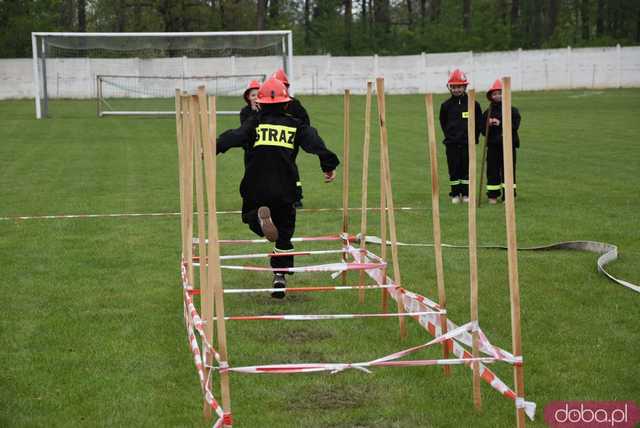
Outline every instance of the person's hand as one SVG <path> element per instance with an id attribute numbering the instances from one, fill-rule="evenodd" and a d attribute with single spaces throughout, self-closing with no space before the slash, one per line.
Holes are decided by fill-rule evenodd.
<path id="1" fill-rule="evenodd" d="M 324 179 L 325 183 L 328 183 L 334 181 L 337 175 L 336 171 L 334 170 L 328 172 L 324 172 Z"/>
<path id="2" fill-rule="evenodd" d="M 500 120 L 496 118 L 490 118 L 489 120 L 489 124 L 495 126 L 499 126 L 500 124 Z"/>

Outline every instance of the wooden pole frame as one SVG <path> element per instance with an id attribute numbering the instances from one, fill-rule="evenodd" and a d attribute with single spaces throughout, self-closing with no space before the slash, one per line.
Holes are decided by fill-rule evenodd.
<path id="1" fill-rule="evenodd" d="M 510 297 L 513 355 L 517 358 L 522 358 L 521 331 L 520 296 L 518 270 L 515 206 L 513 166 L 512 127 L 511 96 L 511 77 L 502 77 L 502 114 L 503 136 L 503 153 L 505 186 L 504 190 L 508 256 L 508 270 Z M 525 415 L 523 404 L 519 406 L 519 401 L 524 400 L 524 373 L 522 364 L 514 364 L 514 381 L 516 397 L 516 406 L 517 428 L 525 427 Z"/>
<path id="2" fill-rule="evenodd" d="M 468 170 L 468 176 L 469 180 L 468 189 L 468 231 L 469 249 L 470 281 L 470 321 L 477 326 L 478 320 L 478 273 L 477 250 L 477 230 L 476 207 L 476 151 L 475 90 L 468 90 L 468 102 L 467 110 L 468 114 L 467 125 L 468 141 L 468 155 L 469 159 Z M 480 371 L 479 362 L 472 363 L 473 373 L 473 396 L 474 404 L 477 410 L 481 410 Z M 472 332 L 472 353 L 474 358 L 479 358 L 479 336 L 476 327 Z"/>
<path id="3" fill-rule="evenodd" d="M 209 97 L 208 104 L 204 86 L 200 86 L 197 92 L 200 120 L 200 130 L 203 141 L 206 179 L 208 218 L 208 283 L 213 292 L 214 307 L 216 315 L 218 352 L 221 360 L 221 366 L 228 364 L 226 329 L 224 315 L 224 300 L 222 278 L 219 260 L 220 255 L 219 248 L 219 240 L 216 208 L 216 144 L 217 126 L 215 114 L 216 108 L 216 97 Z M 231 405 L 229 373 L 221 369 L 220 374 L 222 405 L 225 415 L 231 415 Z M 232 426 L 226 417 L 223 422 L 225 427 Z M 209 317 L 214 314 L 201 314 Z M 208 324 L 212 324 L 212 319 L 210 318 Z"/>
<path id="4" fill-rule="evenodd" d="M 363 258 L 366 254 L 367 213 L 368 195 L 368 169 L 370 149 L 371 106 L 372 86 L 372 82 L 367 80 L 367 89 L 365 107 L 365 123 L 363 148 L 362 179 L 361 215 L 360 240 L 360 252 Z M 364 287 L 366 276 L 365 270 L 360 270 L 359 277 L 359 286 L 361 287 L 359 291 L 359 302 L 362 304 L 365 300 L 365 291 Z M 382 291 L 385 292 L 384 288 Z"/>
<path id="5" fill-rule="evenodd" d="M 401 287 L 402 283 L 399 264 L 397 238 L 394 205 L 392 191 L 387 132 L 386 121 L 386 113 L 384 87 L 384 78 L 376 78 L 376 86 L 380 133 L 380 151 L 382 162 L 382 177 L 383 187 L 380 194 L 385 196 L 386 205 L 381 212 L 388 211 L 389 229 L 394 276 L 394 282 L 397 287 Z M 407 338 L 407 333 L 405 319 L 401 316 L 399 322 L 400 338 Z M 398 313 L 404 312 L 404 307 L 402 303 L 402 297 L 399 293 L 397 300 L 397 307 Z M 387 241 L 383 241 L 383 245 Z"/>
<path id="6" fill-rule="evenodd" d="M 344 90 L 343 109 L 343 185 L 342 192 L 343 194 L 342 233 L 347 236 L 349 232 L 349 168 L 350 160 L 349 156 L 350 148 L 350 112 L 351 94 L 349 89 Z M 341 275 L 343 285 L 347 285 L 347 271 L 343 271 Z M 343 242 L 343 244 L 346 248 L 349 244 L 349 241 L 347 237 Z M 343 262 L 347 262 L 347 253 L 345 252 L 342 257 Z"/>
<path id="7" fill-rule="evenodd" d="M 441 232 L 439 194 L 439 183 L 438 170 L 437 149 L 433 102 L 433 95 L 428 93 L 425 97 L 425 103 L 427 118 L 428 146 L 428 152 L 430 161 L 431 183 L 432 221 L 434 245 L 434 253 L 436 273 L 436 280 L 438 292 L 438 304 L 442 310 L 446 310 L 446 297 L 444 277 Z M 439 316 L 441 330 L 441 334 L 446 334 L 448 330 L 446 313 Z M 443 349 L 443 359 L 449 359 L 449 351 L 450 341 L 446 341 L 442 343 Z M 449 365 L 444 365 L 443 369 L 445 376 L 449 376 L 451 372 Z"/>
<path id="8" fill-rule="evenodd" d="M 216 205 L 216 97 L 207 97 L 202 85 L 195 96 L 182 95 L 176 90 L 176 130 L 180 169 L 179 177 L 183 258 L 187 266 L 188 282 L 193 285 L 193 194 L 195 188 L 198 213 L 199 256 L 208 263 L 200 263 L 201 311 L 206 339 L 212 343 L 214 314 L 217 325 L 217 340 L 221 369 L 228 365 L 223 293 Z M 505 180 L 505 209 L 507 234 L 513 353 L 516 359 L 522 358 L 515 208 L 511 114 L 511 80 L 504 76 L 502 113 L 503 121 L 503 149 Z M 386 122 L 384 78 L 376 78 L 376 85 L 380 138 L 380 184 L 382 252 L 387 253 L 386 228 L 389 228 L 395 286 L 401 287 L 398 247 Z M 470 90 L 468 95 L 469 213 L 469 257 L 470 261 L 471 321 L 478 326 L 478 291 L 476 198 L 475 91 Z M 429 154 L 431 165 L 433 219 L 436 272 L 440 309 L 446 309 L 446 301 L 440 223 L 438 169 L 432 94 L 427 94 L 424 99 L 427 113 Z M 365 255 L 366 249 L 368 164 L 370 151 L 370 125 L 372 81 L 367 83 L 363 155 L 361 233 L 360 252 Z M 348 184 L 350 91 L 346 90 L 345 95 L 345 178 L 343 184 L 343 232 L 348 233 Z M 517 427 L 523 428 L 525 424 L 524 397 L 524 380 L 522 362 L 514 363 Z M 223 427 L 232 427 L 229 371 L 220 370 L 223 417 Z M 477 410 L 481 407 L 479 363 L 472 363 L 474 400 Z M 479 332 L 475 327 L 472 333 L 473 357 L 479 357 Z M 444 313 L 439 316 L 443 335 L 447 330 L 447 318 Z M 403 317 L 399 317 L 401 338 L 407 335 Z M 205 219 L 203 178 L 205 180 L 208 215 Z M 449 340 L 443 343 L 444 359 L 449 355 Z M 404 312 L 401 294 L 397 300 L 399 314 Z M 205 404 L 205 416 L 211 417 L 211 408 Z M 208 382 L 210 370 L 205 367 L 205 375 Z M 206 361 L 212 363 L 212 356 L 207 354 Z M 364 301 L 364 288 L 361 288 L 361 301 Z M 363 287 L 362 271 L 359 285 Z"/>

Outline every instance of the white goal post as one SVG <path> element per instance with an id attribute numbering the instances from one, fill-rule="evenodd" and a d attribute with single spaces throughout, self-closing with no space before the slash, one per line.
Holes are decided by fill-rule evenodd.
<path id="1" fill-rule="evenodd" d="M 183 81 L 195 82 L 195 75 L 209 79 L 202 82 L 213 92 L 217 88 L 221 89 L 220 93 L 210 92 L 216 95 L 238 95 L 239 76 L 250 77 L 269 75 L 278 68 L 283 68 L 289 75 L 293 75 L 293 39 L 291 30 L 275 31 L 199 32 L 161 33 L 68 33 L 32 32 L 33 81 L 36 115 L 38 119 L 51 116 L 51 111 L 59 106 L 57 99 L 99 98 L 98 76 L 129 76 L 133 78 L 128 82 L 149 82 L 153 79 L 169 81 L 179 78 Z M 123 98 L 136 99 L 135 93 L 140 93 L 140 99 L 147 99 L 151 96 L 140 88 L 130 87 L 131 92 Z M 177 86 L 170 95 L 172 99 L 175 95 L 175 89 L 190 89 Z M 234 85 L 211 84 L 223 81 Z"/>

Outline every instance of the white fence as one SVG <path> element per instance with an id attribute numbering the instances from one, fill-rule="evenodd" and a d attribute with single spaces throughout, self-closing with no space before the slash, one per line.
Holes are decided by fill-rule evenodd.
<path id="1" fill-rule="evenodd" d="M 349 88 L 355 93 L 364 93 L 367 80 L 378 76 L 385 76 L 385 89 L 390 93 L 445 92 L 448 73 L 454 68 L 459 67 L 465 70 L 473 86 L 483 91 L 498 77 L 508 75 L 512 76 L 512 87 L 516 90 L 640 87 L 640 47 L 616 47 L 602 48 L 524 50 L 481 53 L 467 52 L 402 56 L 365 56 L 351 57 L 315 56 L 295 56 L 293 63 L 292 88 L 298 94 L 338 94 Z M 50 98 L 94 98 L 96 94 L 96 74 L 112 74 L 161 76 L 216 75 L 270 73 L 281 65 L 280 58 L 194 58 L 178 57 L 161 59 L 124 59 L 60 58 L 47 60 L 47 85 Z M 32 59 L 1 59 L 0 64 L 0 99 L 32 98 L 33 92 Z"/>

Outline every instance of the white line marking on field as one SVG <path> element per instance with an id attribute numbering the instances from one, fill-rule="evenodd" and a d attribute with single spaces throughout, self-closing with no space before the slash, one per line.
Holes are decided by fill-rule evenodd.
<path id="1" fill-rule="evenodd" d="M 50 215 L 12 216 L 0 217 L 0 221 L 40 220 L 71 219 L 106 218 L 147 217 L 164 217 L 179 216 L 180 212 L 164 212 L 162 213 L 119 213 L 97 214 L 72 214 Z M 296 211 L 305 213 L 323 212 L 341 212 L 342 208 L 303 208 Z M 424 207 L 396 207 L 395 211 L 412 211 L 427 210 Z M 241 210 L 229 210 L 225 211 L 218 211 L 217 215 L 236 214 L 240 214 Z M 370 211 L 379 211 L 379 208 L 366 208 Z M 360 208 L 349 208 L 350 211 L 360 211 Z M 197 215 L 196 211 L 193 215 Z"/>

